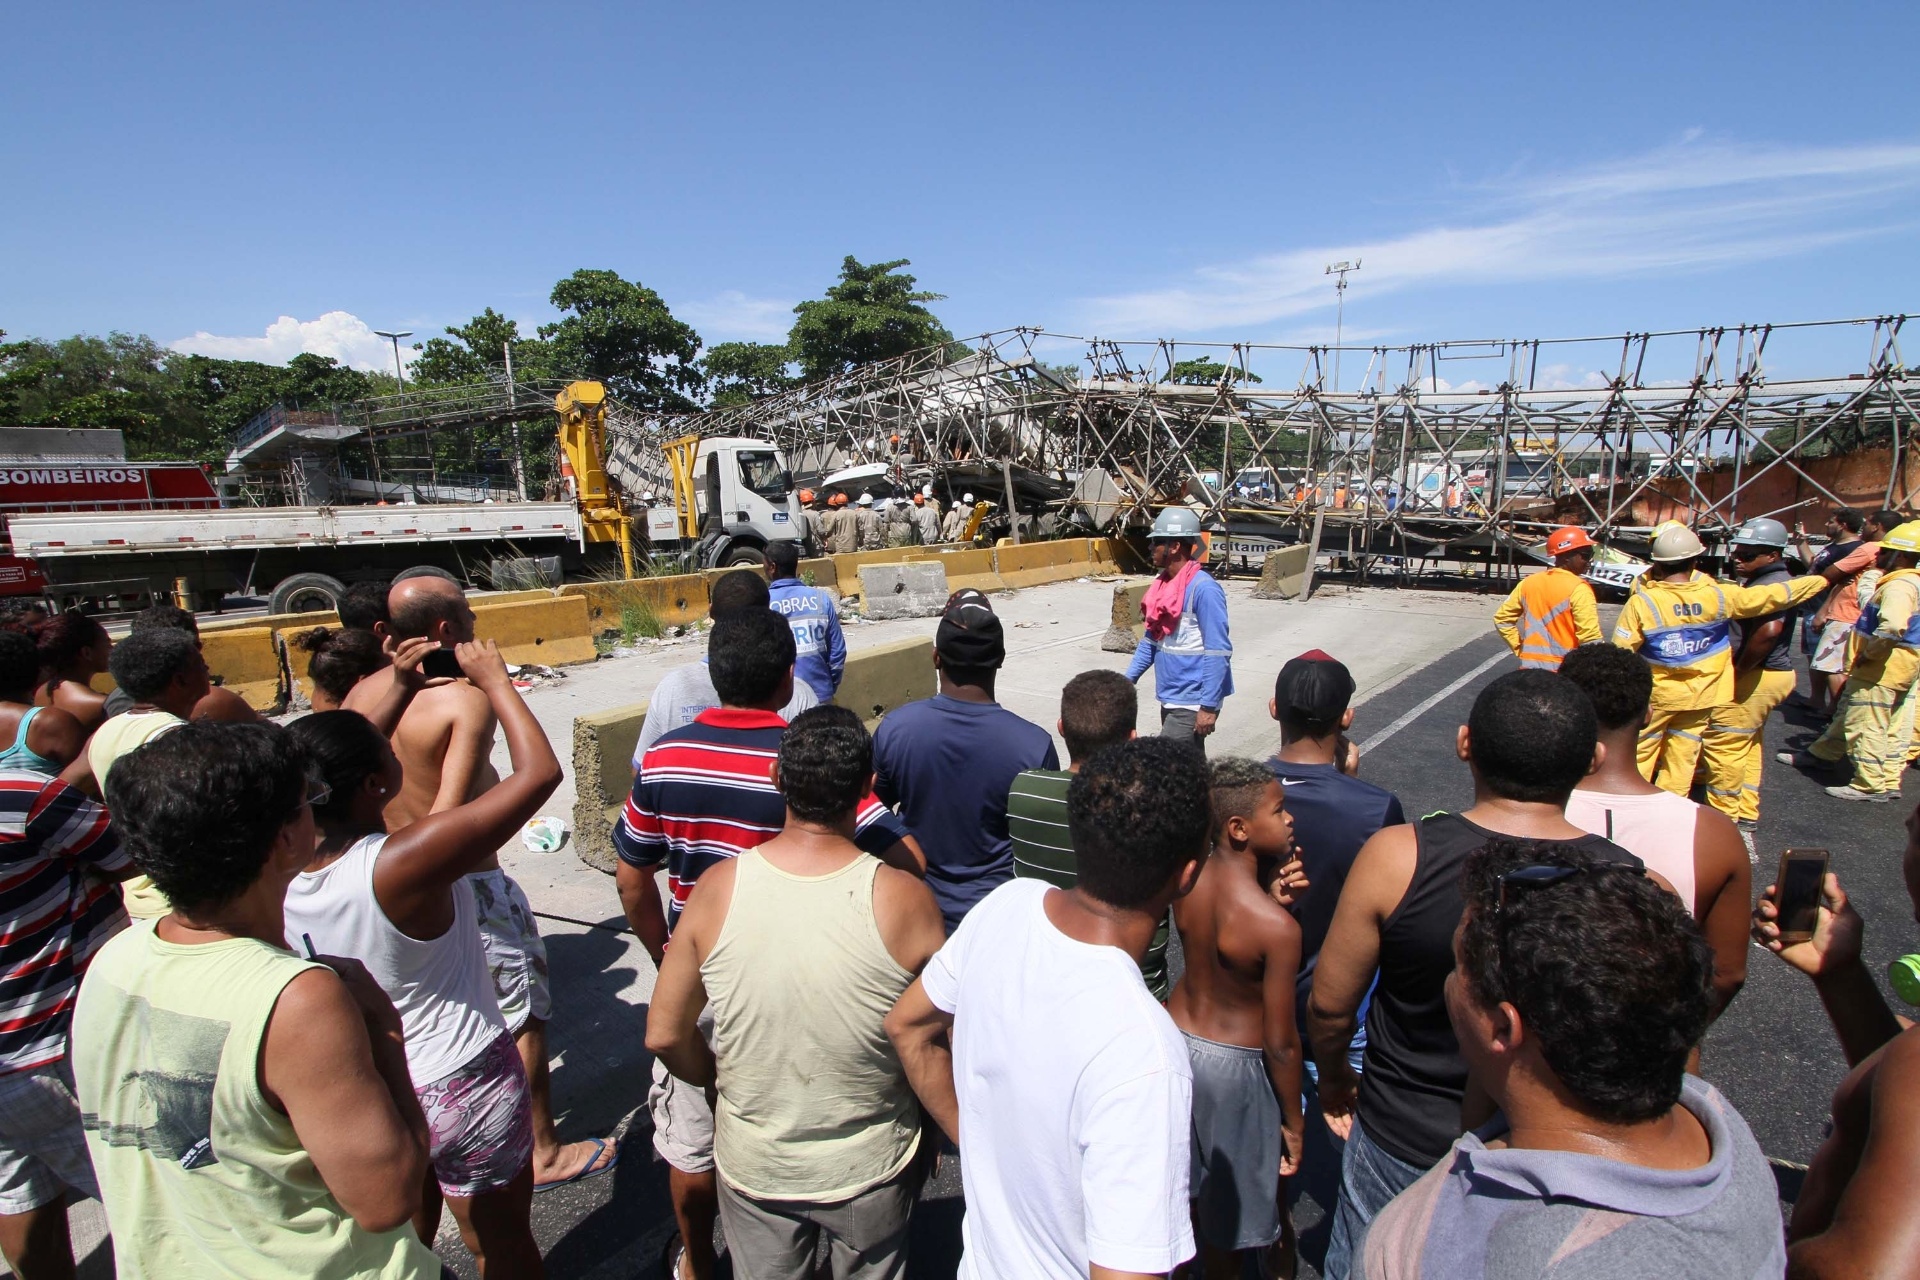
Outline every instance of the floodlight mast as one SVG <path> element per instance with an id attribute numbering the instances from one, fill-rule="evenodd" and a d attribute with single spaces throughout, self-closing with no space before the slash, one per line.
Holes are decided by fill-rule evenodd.
<path id="1" fill-rule="evenodd" d="M 1350 262 L 1344 260 L 1327 266 L 1324 274 L 1336 276 L 1336 296 L 1337 300 L 1336 321 L 1336 340 L 1334 354 L 1334 390 L 1339 389 L 1340 348 L 1343 325 L 1344 296 L 1347 286 L 1347 274 L 1361 269 L 1361 260 L 1356 259 Z"/>

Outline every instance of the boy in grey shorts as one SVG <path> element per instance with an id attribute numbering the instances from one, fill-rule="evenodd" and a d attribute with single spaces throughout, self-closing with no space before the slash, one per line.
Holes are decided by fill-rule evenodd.
<path id="1" fill-rule="evenodd" d="M 1301 1098 L 1303 1057 L 1293 1012 L 1294 986 L 1300 961 L 1301 930 L 1290 914 L 1259 884 L 1260 864 L 1286 860 L 1292 853 L 1292 822 L 1284 808 L 1284 788 L 1265 763 L 1229 757 L 1211 765 L 1215 843 L 1192 892 L 1173 906 L 1187 967 L 1169 997 L 1168 1010 L 1187 1041 L 1193 1078 L 1191 1191 L 1194 1226 L 1206 1275 L 1232 1274 L 1242 1251 L 1269 1251 L 1266 1274 L 1291 1274 L 1294 1239 L 1284 1208 L 1283 1179 L 1296 1171 L 1305 1137 Z"/>

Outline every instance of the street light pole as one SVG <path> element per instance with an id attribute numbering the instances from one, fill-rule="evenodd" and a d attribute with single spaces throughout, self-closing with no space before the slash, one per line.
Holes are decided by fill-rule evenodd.
<path id="1" fill-rule="evenodd" d="M 404 378 L 399 348 L 399 339 L 412 336 L 412 331 L 374 331 L 377 336 L 386 337 L 392 342 L 396 371 L 396 378 L 399 392 L 404 392 Z"/>
<path id="2" fill-rule="evenodd" d="M 1339 389 L 1340 349 L 1343 326 L 1344 294 L 1347 287 L 1347 275 L 1360 269 L 1361 261 L 1357 259 L 1351 262 L 1343 261 L 1327 265 L 1324 274 L 1336 276 L 1336 296 L 1337 300 L 1336 323 L 1336 341 L 1334 355 L 1334 390 Z"/>

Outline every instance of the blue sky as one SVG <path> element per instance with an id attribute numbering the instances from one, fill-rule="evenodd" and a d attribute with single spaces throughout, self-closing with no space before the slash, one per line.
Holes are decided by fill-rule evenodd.
<path id="1" fill-rule="evenodd" d="M 782 337 L 794 303 L 828 286 L 842 257 L 907 258 L 957 335 L 1027 324 L 1097 336 L 1325 342 L 1335 325 L 1327 261 L 1360 257 L 1344 312 L 1349 342 L 1586 334 L 1920 310 L 1920 121 L 1910 105 L 1912 9 L 1899 5 L 1669 4 L 1653 5 L 1037 5 L 44 5 L 15 7 L 1 51 L 0 327 L 20 336 L 127 330 L 215 354 L 282 360 L 304 348 L 378 366 L 377 326 L 431 334 L 490 305 L 530 325 L 551 317 L 547 290 L 576 266 L 613 268 L 654 288 L 709 341 Z M 1865 334 L 1810 338 L 1812 371 L 1841 372 L 1864 361 Z"/>

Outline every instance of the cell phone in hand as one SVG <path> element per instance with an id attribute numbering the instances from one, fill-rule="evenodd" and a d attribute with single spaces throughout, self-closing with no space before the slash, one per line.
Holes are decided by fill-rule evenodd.
<path id="1" fill-rule="evenodd" d="M 421 663 L 420 668 L 424 676 L 430 679 L 439 678 L 459 678 L 464 674 L 456 655 L 452 649 L 441 647 L 426 654 Z"/>
<path id="2" fill-rule="evenodd" d="M 1806 942 L 1812 938 L 1817 922 L 1823 887 L 1829 864 L 1829 851 L 1822 848 L 1788 848 L 1782 853 L 1777 878 L 1777 920 L 1781 941 L 1786 944 Z"/>

